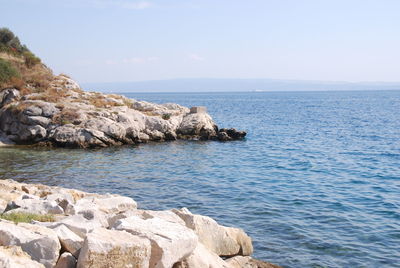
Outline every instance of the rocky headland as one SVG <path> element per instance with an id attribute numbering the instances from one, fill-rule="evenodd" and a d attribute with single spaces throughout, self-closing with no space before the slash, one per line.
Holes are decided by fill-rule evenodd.
<path id="1" fill-rule="evenodd" d="M 46 91 L 40 93 L 31 88 L 31 93 L 25 94 L 16 88 L 6 88 L 0 89 L 0 135 L 4 144 L 27 144 L 50 145 L 62 147 L 77 147 L 88 148 L 140 143 L 151 141 L 164 141 L 182 139 L 193 139 L 226 141 L 244 138 L 247 133 L 233 129 L 219 129 L 210 116 L 203 107 L 195 107 L 191 109 L 173 103 L 163 104 L 157 104 L 130 99 L 119 95 L 82 91 L 77 83 L 65 75 L 59 75 L 52 78 Z"/>
<path id="2" fill-rule="evenodd" d="M 171 268 L 277 268 L 278 266 L 251 258 L 253 248 L 251 238 L 241 229 L 220 225 L 210 217 L 194 214 L 185 208 L 160 211 L 138 209 L 135 201 L 131 198 L 113 194 L 102 195 L 70 189 L 34 184 L 19 183 L 12 180 L 0 180 L 0 210 L 2 211 L 0 219 L 0 266 L 5 268 L 34 267 L 80 268 L 87 267 L 131 267 L 140 268 L 144 267 Z"/>
<path id="3" fill-rule="evenodd" d="M 45 65 L 24 46 L 20 45 L 19 39 L 6 29 L 2 28 L 0 32 L 0 145 L 8 144 L 49 145 L 63 147 L 77 147 L 88 148 L 140 143 L 150 141 L 164 141 L 180 139 L 194 139 L 227 141 L 245 138 L 246 132 L 230 129 L 219 129 L 204 107 L 194 107 L 190 109 L 173 103 L 163 104 L 156 104 L 127 98 L 121 95 L 96 93 L 83 91 L 77 83 L 66 75 L 53 75 L 52 71 Z"/>

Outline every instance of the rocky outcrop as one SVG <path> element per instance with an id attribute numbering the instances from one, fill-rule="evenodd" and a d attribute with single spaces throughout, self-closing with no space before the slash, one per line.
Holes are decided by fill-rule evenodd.
<path id="1" fill-rule="evenodd" d="M 30 90 L 35 93 L 21 94 L 17 88 L 0 89 L 0 144 L 28 144 L 51 145 L 63 147 L 102 147 L 151 141 L 161 141 L 183 139 L 220 140 L 225 141 L 243 139 L 247 133 L 230 129 L 220 131 L 204 107 L 195 107 L 191 109 L 175 104 L 155 104 L 143 101 L 139 101 L 116 95 L 82 91 L 77 83 L 64 75 L 53 77 L 48 90 Z"/>
<path id="2" fill-rule="evenodd" d="M 0 220 L 0 267 L 55 267 L 60 268 L 93 267 L 200 268 L 206 267 L 219 268 L 253 267 L 268 268 L 278 266 L 262 266 L 267 264 L 246 256 L 252 253 L 252 242 L 243 230 L 221 225 L 209 217 L 193 214 L 185 208 L 169 211 L 140 210 L 131 198 L 108 194 L 102 195 L 62 188 L 20 183 L 10 180 L 0 180 L 0 204 L 9 210 L 2 216 L 25 213 L 28 211 L 9 204 L 19 204 L 23 199 L 25 207 L 43 207 L 50 202 L 56 203 L 59 210 L 57 214 L 46 213 L 54 218 L 51 222 L 33 221 L 26 223 L 16 223 L 6 220 Z"/>

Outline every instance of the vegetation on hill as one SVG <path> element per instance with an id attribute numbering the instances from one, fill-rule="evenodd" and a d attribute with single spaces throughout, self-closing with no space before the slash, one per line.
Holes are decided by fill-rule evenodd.
<path id="1" fill-rule="evenodd" d="M 0 28 L 0 90 L 9 87 L 14 87 L 22 91 L 22 93 L 31 93 L 33 91 L 46 91 L 53 76 L 51 70 L 41 63 L 40 58 L 36 57 L 27 47 L 26 45 L 21 44 L 20 40 L 13 32 L 6 28 Z"/>
<path id="2" fill-rule="evenodd" d="M 13 34 L 15 33 L 11 32 L 8 28 L 0 28 L 0 52 L 4 52 L 15 56 L 19 56 L 23 58 L 25 63 L 28 67 L 31 67 L 41 62 L 40 58 L 36 57 L 27 47 L 26 45 L 22 45 L 18 37 Z"/>
<path id="3" fill-rule="evenodd" d="M 19 72 L 7 61 L 0 58 L 0 85 L 9 81 L 13 78 L 19 78 L 20 76 Z"/>

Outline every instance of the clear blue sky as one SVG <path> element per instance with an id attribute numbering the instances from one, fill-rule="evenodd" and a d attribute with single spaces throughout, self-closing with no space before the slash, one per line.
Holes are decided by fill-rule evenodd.
<path id="1" fill-rule="evenodd" d="M 57 73 L 62 72 L 69 74 L 80 82 L 103 82 L 132 81 L 177 78 L 258 78 L 356 81 L 400 81 L 400 0 L 193 0 L 150 0 L 146 1 L 120 0 L 0 0 L 0 26 L 9 28 L 17 34 L 24 43 Z"/>

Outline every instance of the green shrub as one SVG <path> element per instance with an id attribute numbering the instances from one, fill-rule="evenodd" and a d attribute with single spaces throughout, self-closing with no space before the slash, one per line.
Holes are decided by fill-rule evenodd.
<path id="1" fill-rule="evenodd" d="M 162 117 L 164 120 L 169 120 L 171 118 L 171 114 L 167 113 L 165 114 L 163 114 Z"/>
<path id="2" fill-rule="evenodd" d="M 55 220 L 53 215 L 47 214 L 44 215 L 36 214 L 21 212 L 15 212 L 7 214 L 2 214 L 0 215 L 0 219 L 2 219 L 12 221 L 16 223 L 22 222 L 29 223 L 34 220 L 36 221 L 45 222 L 54 222 Z"/>
<path id="3" fill-rule="evenodd" d="M 0 43 L 6 44 L 15 38 L 15 37 L 14 33 L 7 28 L 0 28 Z"/>
<path id="4" fill-rule="evenodd" d="M 20 75 L 16 69 L 7 61 L 0 58 L 0 86 L 8 82 L 14 77 L 20 77 Z"/>

